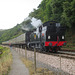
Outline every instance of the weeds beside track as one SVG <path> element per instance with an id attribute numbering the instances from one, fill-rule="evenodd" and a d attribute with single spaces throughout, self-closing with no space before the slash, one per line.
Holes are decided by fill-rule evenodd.
<path id="1" fill-rule="evenodd" d="M 0 55 L 0 75 L 7 75 L 9 71 L 11 63 L 12 63 L 12 55 L 9 48 L 0 46 L 0 50 L 1 54 Z"/>

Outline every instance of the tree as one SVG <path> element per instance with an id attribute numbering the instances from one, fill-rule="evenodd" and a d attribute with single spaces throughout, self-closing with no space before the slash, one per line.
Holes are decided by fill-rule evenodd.
<path id="1" fill-rule="evenodd" d="M 65 25 L 67 25 L 70 29 L 73 25 L 74 27 L 75 21 L 75 0 L 71 1 L 71 0 L 67 1 L 66 0 L 63 4 L 63 10 L 64 10 L 62 14 L 62 18 L 61 22 Z"/>

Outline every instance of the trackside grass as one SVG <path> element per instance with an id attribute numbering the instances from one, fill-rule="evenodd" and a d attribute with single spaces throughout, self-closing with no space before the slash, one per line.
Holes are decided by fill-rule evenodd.
<path id="1" fill-rule="evenodd" d="M 37 67 L 36 72 L 35 74 L 34 67 L 34 63 L 32 61 L 28 60 L 24 59 L 26 58 L 21 58 L 23 62 L 29 70 L 30 75 L 54 75 L 54 73 L 48 69 L 44 68 L 38 68 Z"/>
<path id="2" fill-rule="evenodd" d="M 11 63 L 12 63 L 12 54 L 10 53 L 10 49 L 9 48 L 0 46 L 0 75 L 7 75 L 9 71 Z"/>

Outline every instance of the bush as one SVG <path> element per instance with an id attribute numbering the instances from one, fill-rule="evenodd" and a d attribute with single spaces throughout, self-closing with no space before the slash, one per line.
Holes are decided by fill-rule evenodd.
<path id="1" fill-rule="evenodd" d="M 12 54 L 10 53 L 10 49 L 9 48 L 0 46 L 0 52 L 1 50 L 2 54 L 0 54 L 0 75 L 6 75 L 8 73 L 10 66 L 12 62 Z"/>

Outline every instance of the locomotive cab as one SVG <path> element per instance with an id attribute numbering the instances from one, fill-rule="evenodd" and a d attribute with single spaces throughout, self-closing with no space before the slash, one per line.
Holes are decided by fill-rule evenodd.
<path id="1" fill-rule="evenodd" d="M 52 22 L 51 23 L 49 22 L 47 26 L 46 36 L 46 40 L 45 45 L 46 49 L 50 51 L 57 52 L 60 48 L 62 46 L 66 44 L 65 37 L 65 32 L 66 28 L 61 26 L 60 27 L 60 23 Z M 49 25 L 49 23 L 50 23 L 50 24 Z M 44 26 L 45 26 L 45 25 L 44 24 Z"/>

